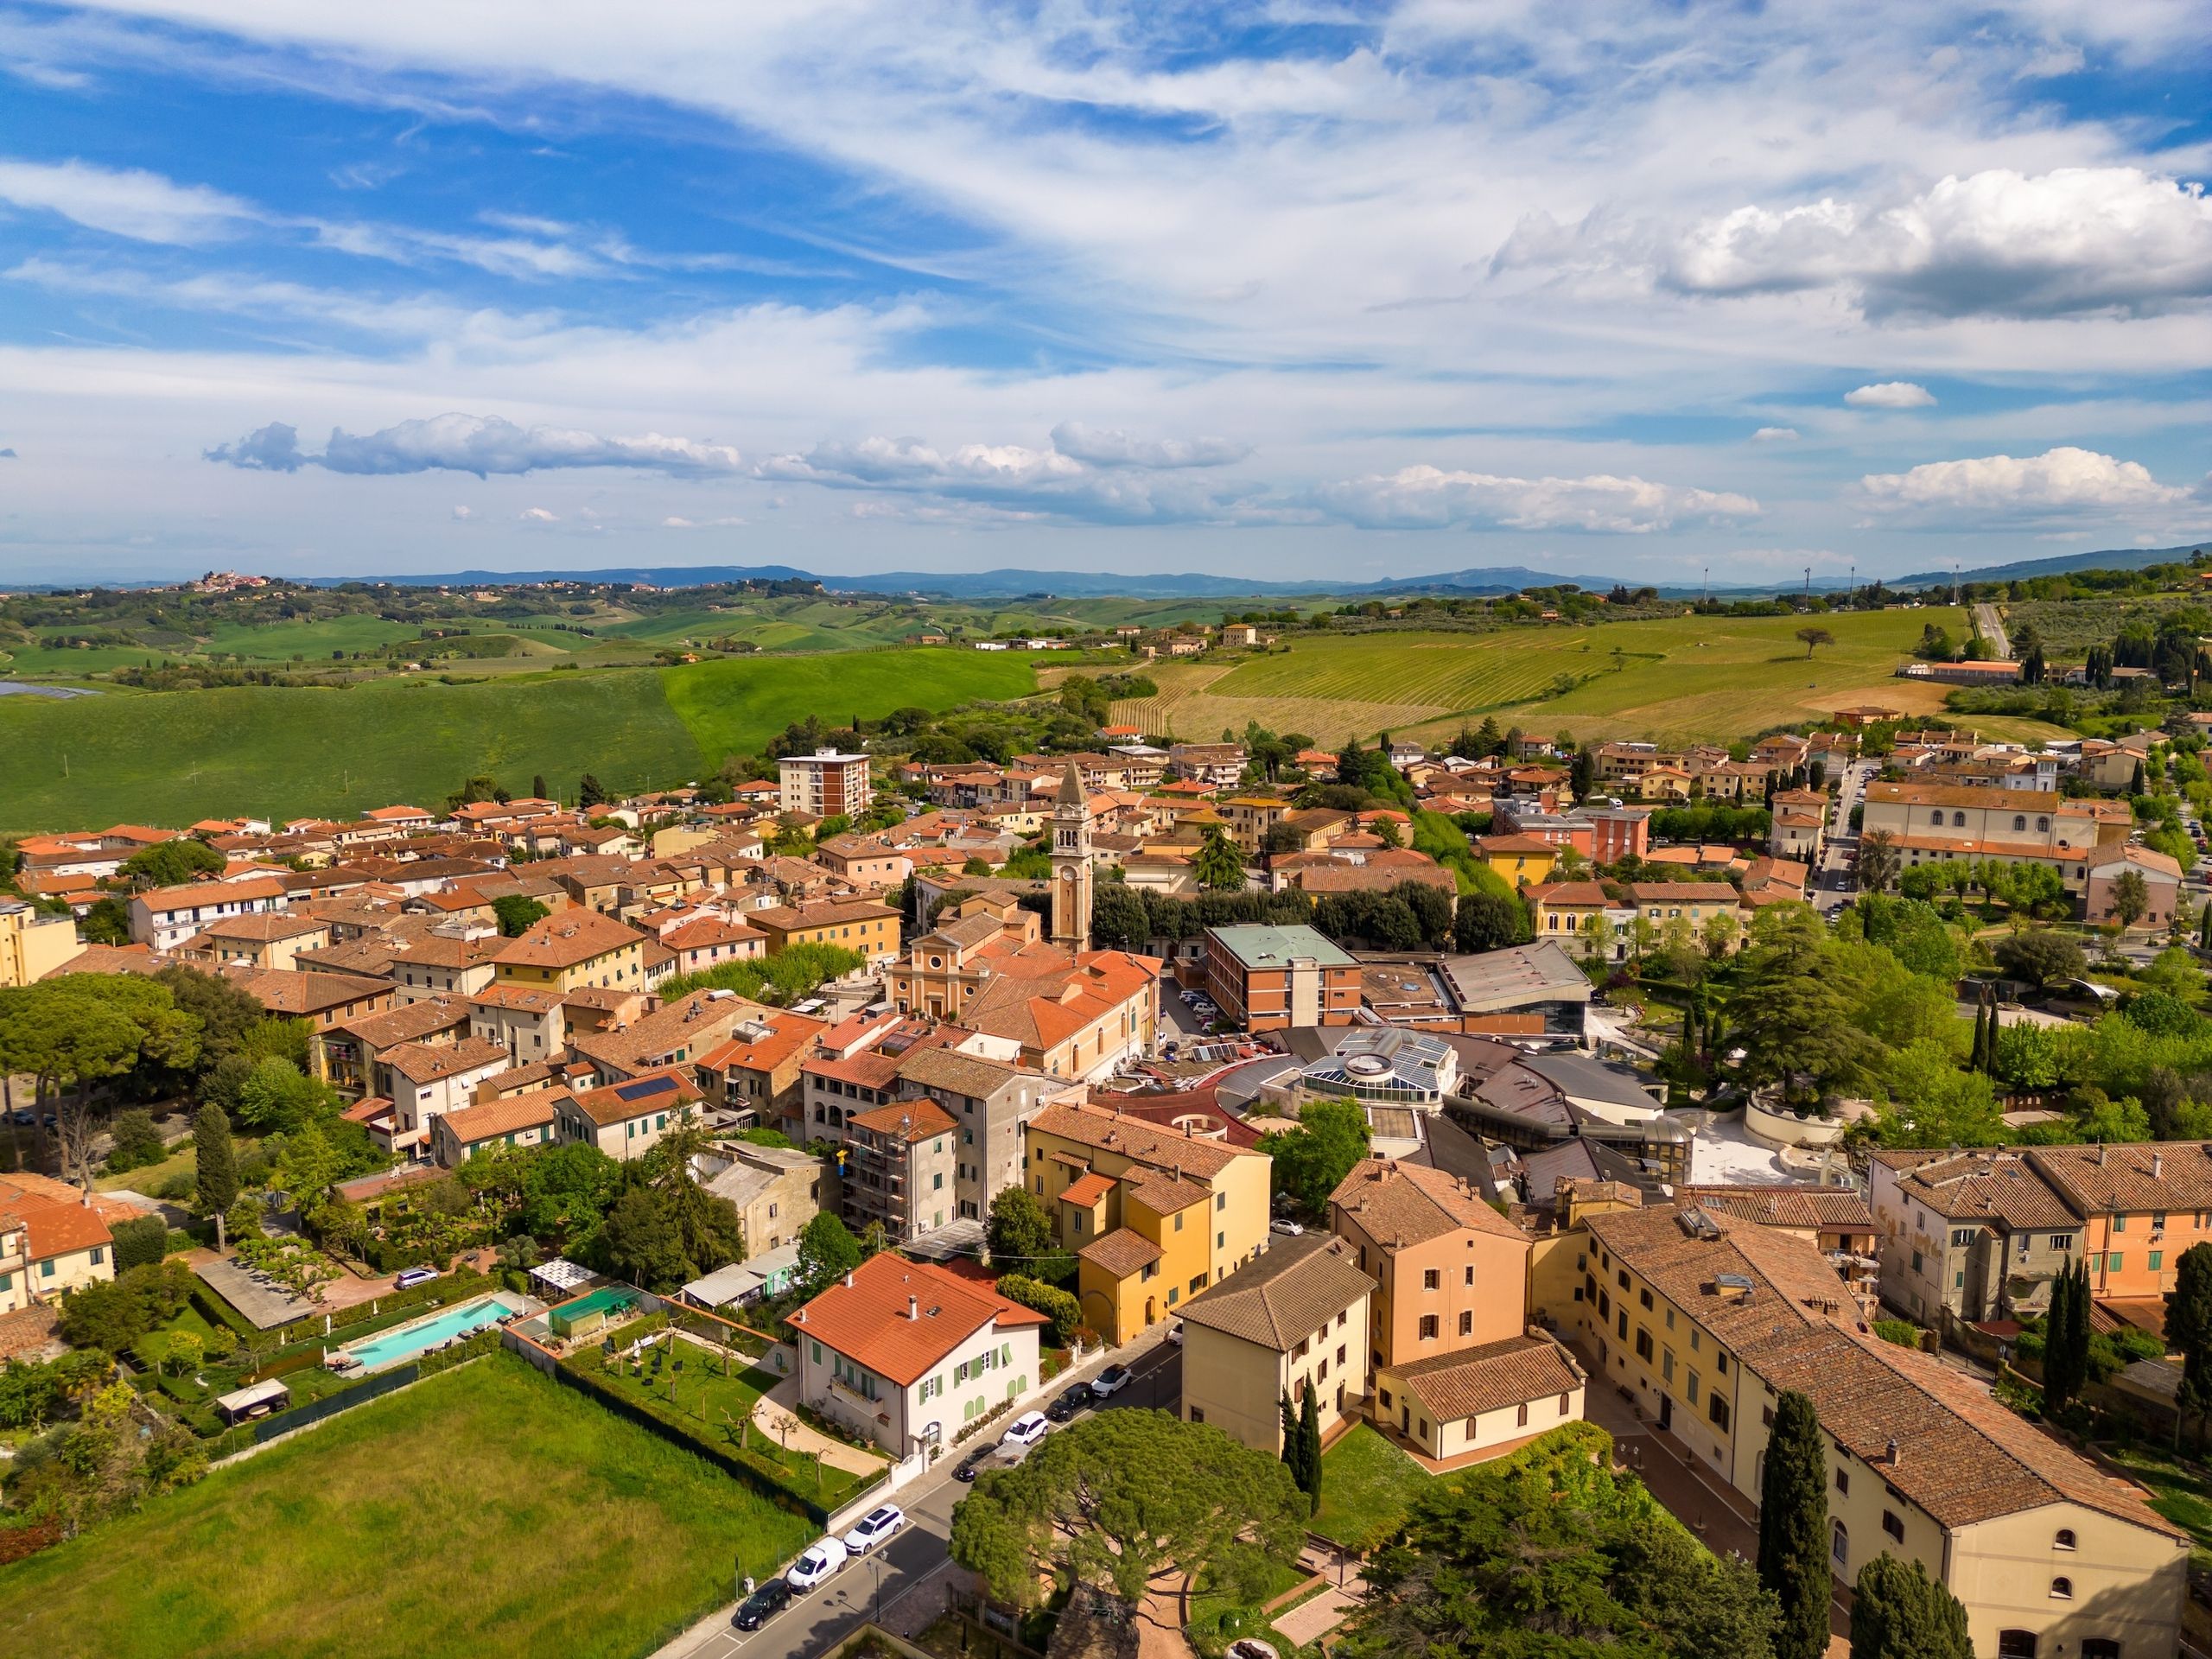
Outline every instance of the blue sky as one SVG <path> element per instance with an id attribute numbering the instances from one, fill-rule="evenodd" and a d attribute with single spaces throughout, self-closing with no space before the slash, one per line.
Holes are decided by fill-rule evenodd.
<path id="1" fill-rule="evenodd" d="M 274 5 L 259 0 L 158 0 L 109 9 L 0 5 L 0 580 L 147 579 L 223 565 L 315 575 L 636 563 L 785 563 L 838 574 L 1021 565 L 1352 579 L 1510 563 L 1651 580 L 1885 573 L 2211 537 L 2212 31 L 2180 0 L 2022 0 L 2008 4 L 1402 4 L 808 3 Z"/>

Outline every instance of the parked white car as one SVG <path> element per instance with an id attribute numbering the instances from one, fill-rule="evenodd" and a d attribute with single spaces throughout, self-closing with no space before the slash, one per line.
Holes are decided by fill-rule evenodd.
<path id="1" fill-rule="evenodd" d="M 1033 1446 L 1046 1436 L 1052 1426 L 1043 1412 L 1032 1410 L 1017 1418 L 1002 1434 L 1001 1444 L 1002 1448 L 1010 1451 L 1026 1451 Z"/>
<path id="2" fill-rule="evenodd" d="M 872 1510 L 845 1535 L 842 1543 L 849 1556 L 862 1555 L 900 1530 L 907 1522 L 902 1510 L 894 1505 L 885 1504 Z"/>
<path id="3" fill-rule="evenodd" d="M 1276 1235 L 1294 1237 L 1302 1236 L 1305 1230 L 1298 1222 L 1286 1218 L 1279 1218 L 1271 1223 L 1270 1230 Z"/>
<path id="4" fill-rule="evenodd" d="M 785 1577 L 794 1592 L 803 1593 L 817 1586 L 842 1568 L 849 1556 L 845 1543 L 835 1537 L 824 1536 L 802 1554 Z"/>

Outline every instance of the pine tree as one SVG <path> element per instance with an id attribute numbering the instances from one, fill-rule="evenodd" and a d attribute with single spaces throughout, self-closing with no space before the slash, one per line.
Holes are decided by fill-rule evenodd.
<path id="1" fill-rule="evenodd" d="M 608 798 L 594 774 L 587 773 L 580 779 L 578 804 L 579 811 L 585 811 L 605 802 Z"/>
<path id="2" fill-rule="evenodd" d="M 1851 1659 L 1974 1659 L 1963 1607 L 1944 1586 L 1930 1578 L 1918 1560 L 1906 1560 L 1885 1552 L 1870 1560 L 1859 1573 L 1851 1617 Z"/>
<path id="3" fill-rule="evenodd" d="M 1321 1498 L 1322 1465 L 1320 1436 L 1318 1419 L 1317 1390 L 1310 1382 L 1302 1397 L 1300 1422 L 1300 1459 L 1296 1472 L 1300 1488 L 1307 1493 L 1313 1511 L 1318 1512 Z"/>
<path id="4" fill-rule="evenodd" d="M 1823 1438 L 1811 1400 L 1799 1390 L 1784 1390 L 1778 1399 L 1763 1473 L 1758 1571 L 1761 1585 L 1777 1597 L 1782 1612 L 1774 1643 L 1775 1659 L 1822 1659 L 1828 1640 L 1832 1587 L 1827 1560 L 1827 1473 Z"/>
<path id="5" fill-rule="evenodd" d="M 226 1115 L 219 1104 L 203 1103 L 194 1116 L 197 1197 L 202 1213 L 213 1216 L 226 1211 L 238 1196 L 239 1185 L 237 1162 Z"/>

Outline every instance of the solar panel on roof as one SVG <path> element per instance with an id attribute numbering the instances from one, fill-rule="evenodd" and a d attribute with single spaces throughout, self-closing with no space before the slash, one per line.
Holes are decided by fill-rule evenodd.
<path id="1" fill-rule="evenodd" d="M 618 1098 L 626 1102 L 632 1102 L 673 1090 L 677 1086 L 674 1079 L 663 1076 L 619 1085 L 615 1091 Z"/>

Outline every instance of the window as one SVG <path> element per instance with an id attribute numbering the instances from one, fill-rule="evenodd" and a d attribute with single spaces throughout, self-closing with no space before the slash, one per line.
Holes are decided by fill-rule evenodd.
<path id="1" fill-rule="evenodd" d="M 2167 1215 L 2163 1212 L 2154 1212 L 2151 1218 L 2151 1228 L 2155 1232 L 2164 1231 L 2167 1224 Z"/>
<path id="2" fill-rule="evenodd" d="M 1436 1315 L 1422 1315 L 1419 1322 L 1419 1336 L 1421 1340 L 1432 1340 L 1436 1338 L 1439 1333 L 1439 1322 Z"/>
<path id="3" fill-rule="evenodd" d="M 1183 1230 L 1184 1218 L 1183 1213 L 1179 1211 L 1174 1216 L 1174 1224 L 1173 1230 L 1179 1231 Z"/>
<path id="4" fill-rule="evenodd" d="M 2105 1263 L 2110 1272 L 2116 1274 L 2123 1271 L 2124 1252 L 2113 1251 L 2107 1254 Z"/>
<path id="5" fill-rule="evenodd" d="M 1423 1270 L 1422 1287 L 1424 1291 L 1434 1291 L 1440 1288 L 1440 1271 L 1433 1268 Z"/>
<path id="6" fill-rule="evenodd" d="M 2126 1229 L 2127 1217 L 2123 1213 L 2115 1213 L 2111 1219 L 2111 1231 L 2116 1234 L 2125 1232 Z"/>
<path id="7" fill-rule="evenodd" d="M 1725 1351 L 1717 1351 L 1714 1362 L 1717 1375 L 1726 1376 L 1728 1369 L 1728 1357 Z"/>
<path id="8" fill-rule="evenodd" d="M 1922 1254 L 1917 1250 L 1911 1252 L 1911 1271 L 1916 1274 L 1923 1273 L 1923 1264 Z"/>
<path id="9" fill-rule="evenodd" d="M 1649 1363 L 1652 1356 L 1653 1345 L 1649 1330 L 1639 1327 L 1637 1332 L 1635 1340 L 1635 1351 L 1639 1358 Z"/>
<path id="10" fill-rule="evenodd" d="M 1655 1306 L 1652 1294 L 1648 1287 L 1639 1292 L 1640 1306 L 1648 1312 Z"/>
<path id="11" fill-rule="evenodd" d="M 2054 1251 L 2070 1251 L 2074 1244 L 2074 1236 L 2069 1234 L 2051 1235 L 2048 1242 L 2048 1248 Z"/>
<path id="12" fill-rule="evenodd" d="M 1837 1569 L 1847 1568 L 1849 1558 L 1848 1530 L 1841 1521 L 1836 1521 L 1832 1523 L 1831 1554 Z"/>
<path id="13" fill-rule="evenodd" d="M 99 1266 L 104 1261 L 104 1247 L 93 1246 L 89 1250 L 89 1263 L 93 1266 Z M 2152 1266 L 2157 1267 L 2157 1262 L 2154 1257 Z"/>
<path id="14" fill-rule="evenodd" d="M 1617 1313 L 1617 1332 L 1620 1339 L 1625 1341 L 1628 1337 L 1628 1329 L 1629 1324 L 1627 1312 L 1624 1307 Z"/>
<path id="15" fill-rule="evenodd" d="M 2007 1630 L 1999 1631 L 1996 1659 L 2037 1659 L 2038 1637 L 2032 1632 L 2020 1630 Z"/>
<path id="16" fill-rule="evenodd" d="M 1516 1410 L 1516 1426 L 1524 1427 L 1528 1426 L 1529 1421 L 1529 1406 L 1524 1402 L 1518 1405 Z"/>
<path id="17" fill-rule="evenodd" d="M 1630 1287 L 1630 1278 L 1624 1268 L 1618 1272 L 1617 1276 L 1618 1286 L 1624 1290 Z"/>
<path id="18" fill-rule="evenodd" d="M 1471 1335 L 1472 1315 L 1471 1311 L 1462 1311 L 1458 1317 L 1458 1335 L 1465 1337 Z"/>
<path id="19" fill-rule="evenodd" d="M 1838 1494 L 1847 1496 L 1849 1491 L 1849 1473 L 1847 1470 L 1839 1467 L 1834 1473 L 1834 1484 Z"/>
<path id="20" fill-rule="evenodd" d="M 2073 1588 L 2070 1579 L 2063 1576 L 2054 1578 L 2050 1584 L 2050 1596 L 2055 1599 L 2069 1600 L 2073 1599 Z"/>
<path id="21" fill-rule="evenodd" d="M 1463 1268 L 1463 1286 L 1471 1288 L 1474 1283 L 1474 1268 L 1471 1263 Z"/>
<path id="22" fill-rule="evenodd" d="M 1700 1388 L 1700 1377 L 1697 1371 L 1691 1370 L 1688 1374 L 1686 1392 L 1688 1402 L 1694 1406 L 1699 1402 Z"/>
<path id="23" fill-rule="evenodd" d="M 1902 1520 L 1896 1513 L 1885 1509 L 1882 1517 L 1882 1527 L 1885 1535 L 1897 1542 L 1903 1543 L 1904 1537 L 1904 1530 Z"/>
<path id="24" fill-rule="evenodd" d="M 2015 831 L 2024 831 L 2026 828 L 2026 819 L 2024 815 L 2015 815 L 2012 827 Z"/>
<path id="25" fill-rule="evenodd" d="M 1675 1310 L 1670 1306 L 1664 1313 L 1665 1328 L 1670 1331 L 1675 1328 Z"/>
<path id="26" fill-rule="evenodd" d="M 1716 1427 L 1725 1433 L 1730 1427 L 1731 1409 L 1726 1396 L 1716 1391 L 1708 1396 L 1708 1417 Z"/>
<path id="27" fill-rule="evenodd" d="M 1662 1380 L 1669 1383 L 1673 1382 L 1675 1371 L 1675 1357 L 1672 1350 L 1664 1350 L 1662 1355 Z"/>
<path id="28" fill-rule="evenodd" d="M 2155 1274 L 2162 1269 L 2163 1252 L 2154 1250 L 2148 1253 L 2148 1269 Z"/>
<path id="29" fill-rule="evenodd" d="M 2056 1533 L 2054 1541 L 2054 1548 L 2061 1550 L 2072 1551 L 2077 1548 L 2075 1535 L 2072 1529 L 2061 1529 Z"/>

